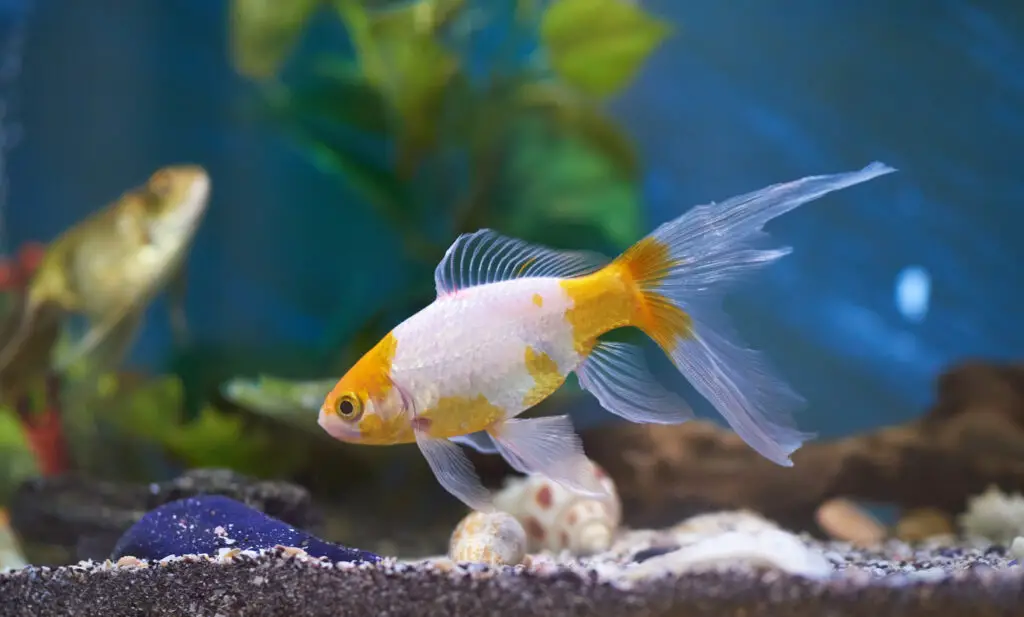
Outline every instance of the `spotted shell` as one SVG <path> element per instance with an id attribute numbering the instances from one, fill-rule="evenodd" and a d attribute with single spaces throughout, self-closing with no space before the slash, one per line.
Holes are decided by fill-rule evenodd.
<path id="1" fill-rule="evenodd" d="M 481 512 L 470 512 L 456 527 L 450 539 L 449 548 L 449 557 L 452 561 L 482 563 L 490 565 L 516 565 L 522 563 L 526 555 L 527 547 L 526 535 L 522 526 L 516 518 L 504 512 L 485 513 Z"/>
<path id="2" fill-rule="evenodd" d="M 614 483 L 601 467 L 591 461 L 590 468 L 594 478 L 607 493 L 606 497 L 598 498 L 578 493 L 540 475 L 510 478 L 494 498 L 495 507 L 516 517 L 525 529 L 530 553 L 545 550 L 556 552 L 567 550 L 575 555 L 584 556 L 607 550 L 611 545 L 620 523 L 621 505 Z"/>

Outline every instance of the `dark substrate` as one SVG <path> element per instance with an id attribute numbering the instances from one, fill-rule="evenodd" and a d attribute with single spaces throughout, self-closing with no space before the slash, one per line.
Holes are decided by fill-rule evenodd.
<path id="1" fill-rule="evenodd" d="M 0 576 L 0 609 L 3 615 L 44 617 L 54 615 L 119 617 L 133 615 L 304 616 L 439 616 L 444 617 L 497 615 L 513 617 L 574 616 L 659 616 L 712 617 L 745 616 L 978 617 L 1024 615 L 1024 575 L 1019 568 L 967 570 L 938 580 L 909 580 L 898 577 L 845 577 L 816 581 L 770 572 L 709 572 L 650 581 L 626 590 L 598 580 L 599 576 L 571 572 L 537 573 L 519 568 L 491 569 L 481 567 L 460 568 L 395 564 L 352 566 L 317 563 L 276 550 L 257 556 L 239 555 L 228 561 L 202 558 L 181 558 L 141 567 L 98 565 L 89 567 L 31 568 Z"/>

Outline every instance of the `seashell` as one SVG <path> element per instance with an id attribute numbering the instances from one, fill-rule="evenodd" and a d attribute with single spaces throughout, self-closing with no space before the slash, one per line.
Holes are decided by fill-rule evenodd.
<path id="1" fill-rule="evenodd" d="M 457 526 L 453 532 L 449 545 L 449 558 L 456 562 L 472 562 L 493 565 L 517 565 L 523 562 L 527 548 L 526 534 L 522 526 L 516 518 L 505 512 L 484 513 L 480 512 L 471 512 Z"/>
<path id="2" fill-rule="evenodd" d="M 568 550 L 575 555 L 583 556 L 605 551 L 611 546 L 620 524 L 621 504 L 614 483 L 601 467 L 590 460 L 590 467 L 594 479 L 608 494 L 604 497 L 593 497 L 575 492 L 542 475 L 537 474 L 507 479 L 504 488 L 493 497 L 495 507 L 516 517 L 525 529 L 530 553 L 545 550 L 556 552 Z"/>
<path id="3" fill-rule="evenodd" d="M 762 570 L 774 570 L 809 578 L 819 578 L 831 575 L 834 569 L 824 554 L 808 546 L 796 535 L 778 528 L 764 527 L 759 529 L 751 528 L 743 530 L 726 530 L 701 537 L 691 544 L 663 554 L 654 556 L 623 572 L 624 579 L 632 581 L 671 575 L 679 576 L 685 573 L 712 570 L 728 570 L 744 566 Z"/>
<path id="4" fill-rule="evenodd" d="M 684 520 L 672 528 L 672 533 L 678 537 L 694 537 L 713 536 L 730 531 L 753 532 L 778 529 L 778 525 L 756 512 L 748 509 L 712 511 L 690 517 Z"/>

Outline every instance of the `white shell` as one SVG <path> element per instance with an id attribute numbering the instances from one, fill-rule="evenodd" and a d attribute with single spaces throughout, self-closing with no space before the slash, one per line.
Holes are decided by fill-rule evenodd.
<path id="1" fill-rule="evenodd" d="M 751 527 L 743 530 L 727 530 L 698 537 L 694 537 L 694 541 L 672 552 L 651 558 L 626 571 L 624 577 L 629 580 L 655 578 L 669 574 L 680 575 L 688 572 L 708 570 L 728 570 L 743 566 L 780 571 L 799 576 L 810 578 L 828 577 L 835 569 L 822 553 L 809 547 L 797 536 L 781 529 L 769 527 Z"/>
<path id="2" fill-rule="evenodd" d="M 494 498 L 495 507 L 516 517 L 526 531 L 528 549 L 531 553 L 546 550 L 557 552 L 568 550 L 573 554 L 583 556 L 605 551 L 611 546 L 620 524 L 621 504 L 613 481 L 600 467 L 591 461 L 591 469 L 595 477 L 608 494 L 604 499 L 579 494 L 541 475 L 511 478 L 506 481 L 505 486 Z"/>
<path id="3" fill-rule="evenodd" d="M 680 542 L 685 542 L 692 538 L 701 538 L 734 531 L 746 533 L 757 533 L 763 531 L 773 531 L 779 529 L 778 525 L 756 512 L 746 509 L 715 511 L 693 516 L 683 521 L 672 528 L 672 532 Z"/>
<path id="4" fill-rule="evenodd" d="M 451 537 L 449 547 L 449 557 L 452 561 L 482 563 L 490 565 L 516 565 L 522 563 L 526 555 L 527 545 L 526 534 L 521 524 L 512 516 L 503 512 L 484 513 L 480 512 L 470 512 L 456 527 Z"/>

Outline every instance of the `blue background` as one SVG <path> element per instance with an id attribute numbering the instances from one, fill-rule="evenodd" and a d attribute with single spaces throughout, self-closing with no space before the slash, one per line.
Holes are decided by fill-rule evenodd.
<path id="1" fill-rule="evenodd" d="M 677 23 L 677 34 L 657 51 L 632 87 L 613 103 L 614 112 L 641 147 L 651 227 L 701 203 L 807 175 L 856 169 L 877 158 L 898 168 L 900 172 L 829 196 L 771 223 L 769 232 L 796 250 L 732 295 L 727 306 L 745 340 L 766 352 L 780 371 L 811 404 L 801 426 L 830 436 L 916 416 L 931 399 L 933 379 L 948 364 L 970 357 L 1013 358 L 1024 352 L 1021 230 L 1024 224 L 1024 8 L 1009 1 L 977 3 L 949 0 L 832 2 L 793 0 L 785 3 L 748 0 L 650 0 L 644 7 Z M 7 166 L 9 194 L 4 216 L 8 249 L 28 240 L 47 240 L 165 164 L 190 160 L 207 166 L 215 182 L 211 206 L 190 259 L 189 314 L 194 334 L 203 344 L 228 346 L 320 345 L 339 319 L 354 323 L 374 310 L 373 297 L 403 283 L 390 231 L 335 178 L 318 172 L 299 152 L 254 118 L 251 87 L 227 64 L 226 2 L 211 0 L 41 0 L 31 3 L 1 2 L 7 23 L 6 45 L 24 18 L 23 66 L 0 67 L 0 76 L 16 71 L 8 86 L 6 130 L 21 133 Z M 932 278 L 928 312 L 919 321 L 902 315 L 895 301 L 897 276 L 908 266 L 922 266 Z M 162 303 L 157 303 L 131 362 L 152 369 L 166 360 L 170 334 Z"/>

